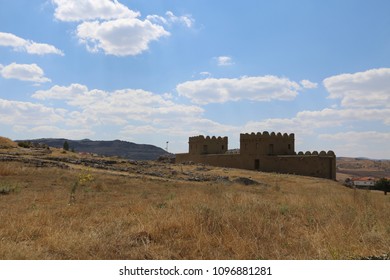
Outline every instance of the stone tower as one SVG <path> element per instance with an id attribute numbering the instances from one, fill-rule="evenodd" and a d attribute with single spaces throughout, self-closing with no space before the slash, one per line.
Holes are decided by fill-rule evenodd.
<path id="1" fill-rule="evenodd" d="M 227 151 L 228 147 L 228 137 L 218 137 L 218 138 L 214 136 L 212 137 L 209 136 L 205 137 L 201 135 L 201 136 L 190 137 L 189 140 L 189 154 L 195 155 L 214 154 L 223 154 Z"/>
<path id="2" fill-rule="evenodd" d="M 294 134 L 290 134 L 284 133 L 285 134 L 277 133 L 277 134 L 273 132 L 270 134 L 266 131 L 262 133 L 240 134 L 240 154 L 245 155 L 265 155 L 269 156 L 276 155 L 295 155 L 295 143 Z"/>

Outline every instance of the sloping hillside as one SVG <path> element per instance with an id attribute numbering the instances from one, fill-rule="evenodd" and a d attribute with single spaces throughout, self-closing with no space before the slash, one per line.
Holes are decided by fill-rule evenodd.
<path id="1" fill-rule="evenodd" d="M 0 149 L 6 149 L 13 148 L 17 147 L 17 144 L 11 140 L 7 138 L 3 137 L 0 136 Z"/>

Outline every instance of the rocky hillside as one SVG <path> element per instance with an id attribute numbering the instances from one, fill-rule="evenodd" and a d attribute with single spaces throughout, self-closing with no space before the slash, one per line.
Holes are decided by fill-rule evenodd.
<path id="1" fill-rule="evenodd" d="M 28 142 L 45 144 L 51 147 L 62 148 L 65 141 L 67 141 L 69 145 L 69 149 L 77 152 L 81 152 L 92 153 L 107 156 L 117 156 L 128 159 L 137 160 L 154 160 L 158 159 L 162 155 L 167 155 L 168 153 L 161 148 L 151 145 L 142 144 L 138 144 L 130 142 L 118 140 L 110 141 L 95 141 L 87 139 L 81 140 L 72 140 L 60 138 L 61 139 L 43 138 L 42 139 L 26 140 L 18 140 L 15 142 Z"/>

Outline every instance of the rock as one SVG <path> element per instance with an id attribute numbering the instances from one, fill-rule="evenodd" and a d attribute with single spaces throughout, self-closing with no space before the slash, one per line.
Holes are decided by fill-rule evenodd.
<path id="1" fill-rule="evenodd" d="M 243 177 L 239 177 L 235 179 L 234 178 L 233 182 L 236 183 L 248 186 L 249 185 L 259 185 L 260 183 L 256 181 L 249 178 Z"/>

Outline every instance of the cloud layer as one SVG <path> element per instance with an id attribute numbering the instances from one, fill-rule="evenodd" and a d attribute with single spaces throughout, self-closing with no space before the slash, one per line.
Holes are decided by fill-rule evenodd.
<path id="1" fill-rule="evenodd" d="M 197 104 L 220 103 L 231 101 L 247 100 L 258 101 L 285 100 L 291 100 L 296 97 L 301 87 L 297 82 L 293 82 L 286 78 L 280 78 L 276 76 L 268 75 L 269 76 L 247 77 L 243 77 L 234 79 L 220 78 L 222 79 L 210 78 L 185 82 L 177 85 L 176 89 L 179 95 L 187 97 L 193 102 Z"/>

